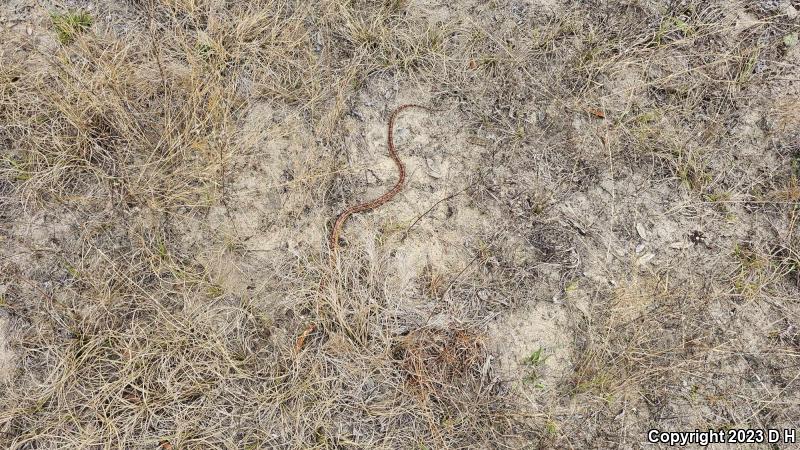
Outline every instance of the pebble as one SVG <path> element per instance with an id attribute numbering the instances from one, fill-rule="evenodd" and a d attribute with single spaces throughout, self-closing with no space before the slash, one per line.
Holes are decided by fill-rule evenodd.
<path id="1" fill-rule="evenodd" d="M 637 232 L 641 239 L 646 241 L 648 240 L 646 230 L 644 226 L 640 223 L 636 223 L 635 226 Z"/>
<path id="2" fill-rule="evenodd" d="M 641 266 L 645 265 L 651 261 L 655 256 L 656 255 L 652 253 L 648 253 L 638 258 L 637 263 L 637 264 Z"/>

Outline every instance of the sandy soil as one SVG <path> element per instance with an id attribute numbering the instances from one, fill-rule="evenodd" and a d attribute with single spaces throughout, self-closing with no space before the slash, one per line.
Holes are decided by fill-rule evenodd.
<path id="1" fill-rule="evenodd" d="M 575 5 L 554 1 L 459 2 L 401 1 L 398 11 L 363 23 L 352 10 L 337 29 L 338 3 L 323 1 L 333 25 L 296 5 L 284 11 L 270 1 L 259 7 L 278 17 L 290 17 L 281 30 L 310 27 L 296 42 L 273 30 L 272 39 L 249 47 L 248 16 L 225 2 L 175 2 L 175 20 L 157 31 L 167 36 L 220 43 L 243 71 L 220 76 L 221 93 L 186 103 L 206 112 L 174 144 L 190 150 L 152 170 L 148 150 L 117 162 L 99 178 L 90 170 L 72 172 L 82 157 L 42 154 L 49 140 L 16 106 L 24 92 L 41 92 L 11 81 L 12 71 L 0 72 L 0 151 L 2 155 L 0 249 L 0 382 L 11 400 L 35 394 L 39 409 L 0 402 L 0 441 L 11 447 L 106 444 L 137 448 L 167 439 L 180 448 L 308 447 L 401 448 L 404 441 L 423 448 L 643 448 L 648 429 L 796 428 L 800 417 L 797 363 L 800 356 L 800 119 L 800 47 L 791 40 L 800 29 L 797 2 L 608 2 Z M 191 84 L 196 68 L 180 44 L 165 44 L 162 66 L 157 66 L 148 46 L 115 38 L 148 35 L 141 3 L 12 1 L 0 7 L 4 41 L 0 61 L 47 84 L 57 71 L 52 55 L 80 55 L 103 70 L 68 64 L 111 105 L 113 86 L 134 85 L 140 76 L 154 91 L 129 94 L 119 104 L 146 110 L 166 70 L 179 86 Z M 409 174 L 405 188 L 391 203 L 347 222 L 337 267 L 329 267 L 326 239 L 334 216 L 348 206 L 383 193 L 398 176 L 386 148 L 386 121 L 393 108 L 406 102 L 433 105 L 437 112 L 409 110 L 396 123 L 395 142 Z M 49 13 L 81 8 L 96 17 L 90 33 L 68 46 L 55 39 Z M 455 348 L 464 365 L 448 366 L 440 349 L 413 371 L 405 367 L 424 333 L 429 348 Z M 133 365 L 105 367 L 95 385 L 71 378 L 85 366 L 118 359 Z M 360 406 L 377 397 L 385 424 L 362 419 Z M 76 413 L 74 424 L 53 419 L 83 403 L 103 413 Z M 183 366 L 199 380 L 187 388 L 169 374 Z M 315 326 L 299 356 L 291 351 L 308 323 Z M 292 45 L 302 46 L 274 61 L 257 58 Z M 425 373 L 441 393 L 417 393 Z M 70 123 L 84 120 L 64 106 L 54 106 Z M 156 375 L 134 367 L 144 360 L 163 368 Z M 102 80 L 122 76 L 127 67 L 136 74 L 116 85 Z M 321 294 L 320 277 L 340 280 Z M 363 56 L 348 46 L 363 37 Z M 392 401 L 377 386 L 401 393 Z M 410 407 L 396 399 L 426 398 Z M 295 76 L 303 84 L 282 92 Z M 23 175 L 18 161 L 34 161 Z M 59 97 L 57 88 L 38 99 Z M 475 342 L 454 345 L 465 335 Z"/>

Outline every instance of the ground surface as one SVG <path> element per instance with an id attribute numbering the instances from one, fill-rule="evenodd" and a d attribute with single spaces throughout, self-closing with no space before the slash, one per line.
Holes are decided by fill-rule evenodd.
<path id="1" fill-rule="evenodd" d="M 648 429 L 798 428 L 800 416 L 800 27 L 798 1 L 707 2 L 589 1 L 431 1 L 261 0 L 256 2 L 183 0 L 65 2 L 9 0 L 0 11 L 0 448 L 641 448 Z M 395 106 L 410 102 L 429 105 L 437 111 L 408 110 L 399 117 L 394 138 L 409 175 L 403 191 L 391 203 L 347 222 L 337 260 L 331 265 L 326 240 L 333 218 L 345 207 L 382 194 L 398 176 L 386 148 L 386 120 Z"/>

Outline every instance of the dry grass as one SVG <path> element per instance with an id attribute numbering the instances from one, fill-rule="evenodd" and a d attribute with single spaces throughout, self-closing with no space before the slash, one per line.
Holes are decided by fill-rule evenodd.
<path id="1" fill-rule="evenodd" d="M 278 262 L 269 289 L 287 296 L 277 306 L 227 295 L 204 266 L 184 252 L 177 223 L 225 201 L 227 169 L 237 157 L 237 129 L 243 111 L 263 96 L 281 102 L 308 119 L 318 136 L 329 136 L 363 78 L 393 71 L 404 73 L 425 65 L 441 40 L 433 30 L 401 19 L 398 5 L 374 6 L 329 2 L 289 6 L 279 2 L 245 3 L 220 11 L 209 5 L 168 3 L 134 6 L 142 15 L 128 37 L 96 26 L 89 32 L 71 32 L 56 48 L 34 48 L 4 66 L 2 93 L 3 138 L 12 145 L 3 156 L 3 182 L 13 190 L 6 199 L 30 211 L 51 203 L 74 206 L 74 214 L 88 219 L 79 225 L 75 240 L 45 251 L 14 235 L 13 240 L 49 263 L 50 274 L 31 273 L 24 257 L 3 262 L 4 304 L 19 330 L 14 347 L 22 356 L 12 386 L 7 386 L 0 421 L 4 442 L 13 447 L 155 446 L 164 439 L 181 448 L 230 448 L 359 446 L 393 448 L 409 445 L 459 446 L 490 429 L 507 430 L 515 420 L 489 377 L 486 354 L 476 337 L 458 328 L 423 326 L 423 318 L 396 317 L 394 299 L 375 289 L 383 270 L 376 259 L 350 263 L 339 279 L 322 298 L 306 287 L 316 275 L 291 262 Z M 431 350 L 443 374 L 419 375 L 410 352 Z M 298 354 L 291 336 L 301 334 L 310 314 L 315 325 Z M 60 279 L 56 294 L 40 283 L 55 273 Z M 385 329 L 391 323 L 409 328 L 403 337 Z M 429 340 L 442 333 L 458 335 L 451 341 Z M 227 246 L 234 253 L 243 249 L 234 243 Z M 363 263 L 370 279 L 357 271 Z"/>
<path id="2" fill-rule="evenodd" d="M 573 448 L 638 446 L 648 428 L 795 427 L 799 419 L 797 363 L 800 356 L 800 209 L 797 92 L 788 81 L 799 75 L 782 37 L 798 30 L 797 20 L 766 5 L 743 7 L 699 2 L 653 6 L 615 2 L 545 11 L 511 2 L 495 2 L 437 16 L 407 1 L 220 2 L 146 0 L 90 11 L 41 11 L 33 38 L 22 28 L 1 30 L 0 85 L 0 314 L 7 319 L 15 369 L 0 385 L 0 445 L 4 448 L 153 448 L 166 441 L 177 448 Z M 469 172 L 469 184 L 449 185 L 420 209 L 430 212 L 401 237 L 403 219 L 383 227 L 381 236 L 350 234 L 334 268 L 327 265 L 324 234 L 310 238 L 345 203 L 367 162 L 345 160 L 349 148 L 362 145 L 351 118 L 382 124 L 386 110 L 408 98 L 443 107 L 426 133 L 432 140 L 467 144 L 433 150 Z M 496 362 L 509 338 L 486 333 L 494 318 L 521 314 L 532 304 L 566 316 L 566 364 L 557 375 L 537 359 L 536 384 Z M 436 243 L 440 233 L 457 235 L 452 265 L 430 260 L 404 285 L 393 252 L 411 234 Z M 687 242 L 689 232 L 706 229 L 709 241 Z M 447 222 L 467 210 L 477 222 Z M 439 189 L 414 179 L 406 190 Z M 409 159 L 423 159 L 409 143 Z M 642 222 L 651 236 L 636 237 Z M 526 355 L 543 346 L 531 341 Z"/>

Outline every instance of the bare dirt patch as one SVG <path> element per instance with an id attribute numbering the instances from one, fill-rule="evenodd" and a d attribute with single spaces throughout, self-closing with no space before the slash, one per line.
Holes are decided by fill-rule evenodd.
<path id="1" fill-rule="evenodd" d="M 278 2 L 161 1 L 48 3 L 14 0 L 0 8 L 0 415 L 2 448 L 125 447 L 244 448 L 640 448 L 649 429 L 797 428 L 800 343 L 800 184 L 800 46 L 797 2 L 522 2 L 346 1 Z M 405 111 L 397 121 L 394 139 L 409 176 L 403 190 L 392 202 L 347 222 L 336 264 L 330 266 L 326 242 L 332 219 L 346 207 L 382 194 L 398 176 L 386 150 L 386 120 L 396 105 L 421 102 L 437 111 Z"/>

